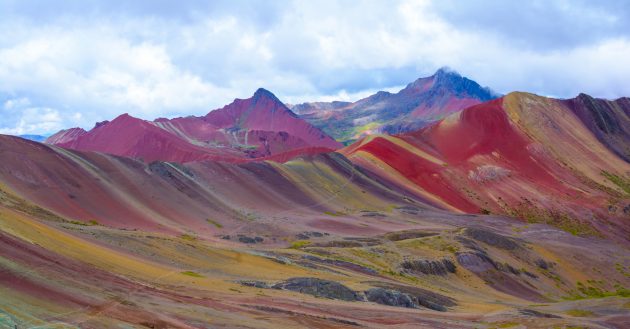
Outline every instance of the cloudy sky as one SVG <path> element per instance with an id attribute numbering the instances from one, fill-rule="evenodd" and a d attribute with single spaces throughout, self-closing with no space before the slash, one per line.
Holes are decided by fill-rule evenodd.
<path id="1" fill-rule="evenodd" d="M 517 90 L 558 97 L 572 97 L 582 92 L 607 99 L 630 95 L 630 7 L 626 1 L 519 1 L 495 0 L 467 1 L 321 1 L 212 1 L 178 0 L 129 1 L 99 0 L 54 1 L 0 0 L 0 134 L 47 134 L 72 126 L 92 127 L 94 122 L 112 118 L 124 112 L 147 119 L 204 114 L 237 98 L 247 98 L 259 87 L 266 87 L 287 103 L 320 100 L 355 100 L 378 90 L 395 90 L 419 77 L 431 75 L 438 67 L 447 66 L 501 93 Z"/>

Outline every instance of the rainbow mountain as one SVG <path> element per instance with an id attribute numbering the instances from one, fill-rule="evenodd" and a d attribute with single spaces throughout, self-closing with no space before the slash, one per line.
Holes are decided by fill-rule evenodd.
<path id="1" fill-rule="evenodd" d="M 251 99 L 239 100 L 206 116 L 148 121 L 125 115 L 87 131 L 74 129 L 51 136 L 45 144 L 10 136 L 0 136 L 0 274 L 3 289 L 0 301 L 0 326 L 15 328 L 41 326 L 100 328 L 122 327 L 177 328 L 223 327 L 236 328 L 435 328 L 560 327 L 623 328 L 630 320 L 627 309 L 630 295 L 630 175 L 629 150 L 630 104 L 627 98 L 610 101 L 583 95 L 565 101 L 521 92 L 495 96 L 457 108 L 442 108 L 440 117 L 396 134 L 359 134 L 357 141 L 344 147 L 313 120 L 293 113 L 268 91 L 259 90 Z"/>

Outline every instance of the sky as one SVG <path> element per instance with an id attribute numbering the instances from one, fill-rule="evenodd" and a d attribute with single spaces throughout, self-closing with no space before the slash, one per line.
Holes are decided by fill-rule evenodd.
<path id="1" fill-rule="evenodd" d="M 339 100 L 354 101 L 380 90 L 397 90 L 417 78 L 432 75 L 438 68 L 446 66 L 500 93 L 526 91 L 552 97 L 569 98 L 582 92 L 598 97 L 613 99 L 630 94 L 630 7 L 626 1 L 555 1 L 465 0 L 299 1 L 230 1 L 164 0 L 142 1 L 94 0 L 58 1 L 0 0 L 0 134 L 51 134 L 63 128 L 78 126 L 89 129 L 98 121 L 110 120 L 123 113 L 146 119 L 204 114 L 229 103 L 234 99 L 250 97 L 259 86 L 270 90 L 286 103 Z"/>

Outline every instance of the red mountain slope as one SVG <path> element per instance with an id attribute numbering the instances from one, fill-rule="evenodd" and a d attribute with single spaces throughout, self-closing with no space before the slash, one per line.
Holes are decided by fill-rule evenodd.
<path id="1" fill-rule="evenodd" d="M 575 233 L 596 233 L 590 229 L 627 237 L 630 233 L 630 226 L 623 219 L 630 215 L 629 165 L 603 144 L 597 138 L 564 101 L 556 100 L 523 93 L 512 93 L 502 98 L 471 107 L 450 116 L 432 126 L 407 134 L 396 136 L 371 136 L 341 150 L 354 162 L 399 182 L 414 185 L 419 193 L 433 198 L 444 207 L 467 212 L 489 212 L 513 215 L 534 222 L 551 222 Z M 617 229 L 610 231 L 610 224 Z"/>
<path id="2" fill-rule="evenodd" d="M 296 116 L 271 93 L 260 88 L 251 98 L 243 100 L 238 99 L 221 109 L 214 111 L 203 117 L 191 117 L 170 119 L 158 119 L 153 122 L 138 119 L 125 114 L 110 122 L 101 123 L 87 133 L 79 128 L 59 132 L 48 139 L 47 143 L 67 148 L 86 151 L 95 151 L 153 161 L 158 160 L 180 162 L 187 162 L 208 159 L 237 162 L 252 158 L 269 157 L 285 153 L 298 154 L 300 149 L 324 149 L 328 151 L 341 147 L 339 143 Z"/>
<path id="3" fill-rule="evenodd" d="M 47 138 L 46 142 L 50 144 L 61 144 L 69 142 L 74 140 L 78 138 L 82 135 L 88 133 L 84 129 L 80 128 L 71 128 L 69 129 L 62 130 Z"/>

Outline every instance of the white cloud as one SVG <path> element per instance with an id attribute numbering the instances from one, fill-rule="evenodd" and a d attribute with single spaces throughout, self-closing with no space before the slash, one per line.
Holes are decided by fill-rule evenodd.
<path id="1" fill-rule="evenodd" d="M 630 96 L 630 85 L 624 81 L 630 72 L 630 40 L 628 31 L 622 26 L 630 17 L 614 0 L 591 10 L 591 2 L 552 2 L 548 14 L 535 3 L 528 4 L 510 20 L 501 13 L 516 11 L 522 3 L 486 0 L 474 5 L 454 5 L 448 2 L 416 1 L 298 1 L 233 3 L 196 1 L 148 6 L 136 4 L 131 6 L 113 1 L 96 1 L 71 6 L 34 4 L 26 0 L 9 4 L 0 1 L 0 47 L 0 100 L 4 100 L 0 131 L 21 131 L 49 133 L 58 128 L 74 125 L 90 128 L 94 123 L 127 112 L 143 118 L 203 114 L 236 98 L 246 98 L 259 87 L 265 87 L 287 102 L 342 100 L 355 100 L 381 89 L 396 90 L 419 77 L 429 75 L 439 67 L 449 66 L 469 77 L 500 92 L 522 90 L 568 98 L 582 92 L 604 97 Z M 40 120 L 41 125 L 24 116 L 28 112 Z"/>
<path id="2" fill-rule="evenodd" d="M 21 110 L 11 127 L 4 127 L 0 126 L 0 134 L 20 135 L 23 134 L 36 134 L 42 131 L 53 131 L 60 130 L 63 126 L 63 121 L 59 111 L 49 108 L 44 108 L 30 107 Z"/>

